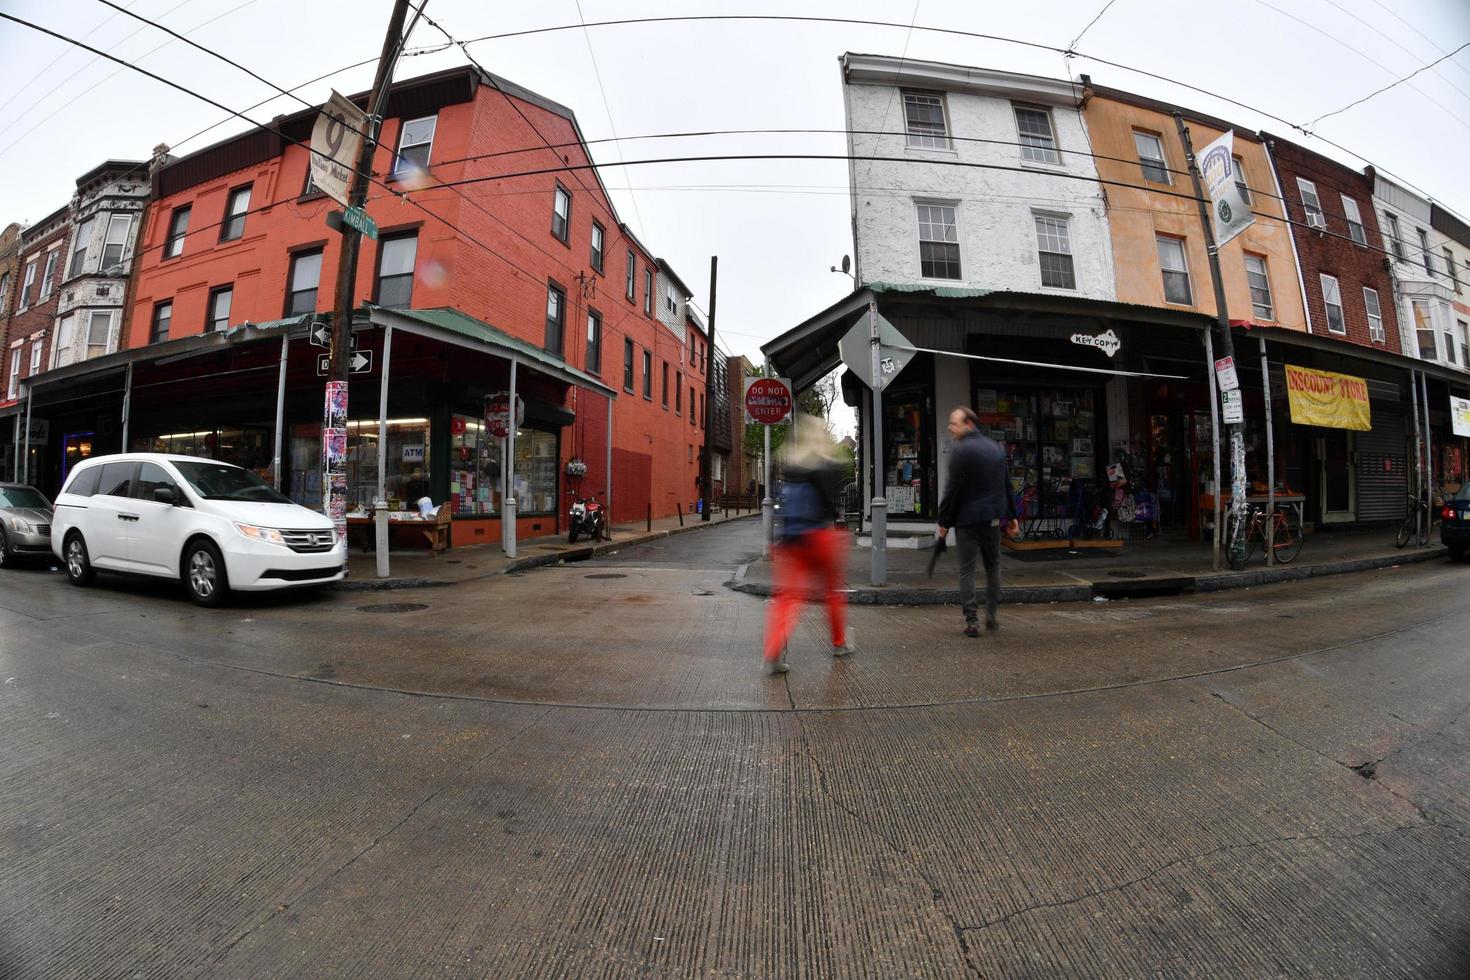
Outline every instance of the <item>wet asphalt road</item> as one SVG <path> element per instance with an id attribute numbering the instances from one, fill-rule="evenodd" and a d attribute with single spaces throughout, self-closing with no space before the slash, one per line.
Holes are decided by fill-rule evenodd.
<path id="1" fill-rule="evenodd" d="M 721 588 L 732 567 L 758 551 L 758 524 L 745 522 L 662 540 L 599 560 L 436 590 L 246 598 L 221 611 L 194 610 L 163 585 L 113 581 L 83 592 L 42 569 L 0 573 L 0 977 L 645 976 L 1201 976 L 1462 977 L 1470 973 L 1470 613 L 1462 609 L 1470 568 L 1442 563 L 1207 597 L 1004 609 L 1000 634 L 965 640 L 956 609 L 853 609 L 858 655 L 833 663 L 814 612 L 792 644 L 792 673 L 771 681 L 757 671 L 762 602 Z"/>

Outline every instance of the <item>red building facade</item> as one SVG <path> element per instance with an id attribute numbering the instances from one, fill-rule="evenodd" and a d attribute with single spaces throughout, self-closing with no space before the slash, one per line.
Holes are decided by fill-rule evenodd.
<path id="1" fill-rule="evenodd" d="M 398 322 L 391 357 L 388 495 L 405 506 L 422 495 L 456 510 L 455 541 L 493 540 L 500 511 L 501 451 L 483 431 L 485 397 L 509 389 L 508 363 L 515 359 L 526 418 L 517 438 L 515 468 L 522 535 L 562 531 L 567 492 L 611 494 L 615 520 L 671 515 L 691 502 L 701 429 L 687 425 L 685 409 L 662 404 L 662 373 L 689 363 L 688 336 L 666 326 L 655 313 L 656 257 L 620 222 L 590 161 L 571 111 L 512 83 L 465 67 L 395 84 L 389 97 L 366 208 L 378 227 L 377 241 L 363 238 L 354 295 L 386 309 L 373 322 Z M 145 217 L 124 334 L 134 351 L 219 332 L 251 338 L 274 329 L 305 334 L 305 324 L 331 310 L 341 239 L 325 222 L 339 205 L 309 184 L 309 141 L 315 110 L 293 115 L 178 160 L 163 156 L 154 162 L 154 195 Z M 315 351 L 287 342 L 285 430 L 274 455 L 260 391 L 242 393 L 239 406 L 192 389 L 134 420 L 132 447 L 230 456 L 280 480 L 282 489 L 307 505 L 318 505 L 321 380 L 312 369 Z M 360 328 L 357 346 L 376 357 L 371 372 L 353 378 L 349 436 L 366 455 L 375 439 L 384 343 L 381 330 Z M 215 365 L 221 378 L 261 368 L 262 364 Z M 349 473 L 358 507 L 373 480 Z"/>

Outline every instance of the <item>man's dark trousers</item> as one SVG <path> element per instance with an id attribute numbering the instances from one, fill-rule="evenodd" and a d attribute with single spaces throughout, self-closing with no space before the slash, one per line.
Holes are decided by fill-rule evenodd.
<path id="1" fill-rule="evenodd" d="M 975 577 L 977 554 L 983 564 L 986 580 L 986 610 L 988 623 L 996 622 L 1000 591 L 999 554 L 1001 528 L 998 522 L 960 526 L 955 529 L 959 561 L 960 593 L 963 612 L 967 625 L 979 623 L 975 586 Z"/>

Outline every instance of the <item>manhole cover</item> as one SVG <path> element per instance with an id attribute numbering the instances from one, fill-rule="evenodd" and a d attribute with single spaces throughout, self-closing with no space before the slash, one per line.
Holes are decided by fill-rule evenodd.
<path id="1" fill-rule="evenodd" d="M 403 603 L 387 603 L 375 604 L 357 607 L 357 611 L 367 613 L 403 613 L 422 610 L 429 608 L 428 604 L 405 602 Z"/>
<path id="2" fill-rule="evenodd" d="M 1108 573 L 1112 577 L 1126 579 L 1134 579 L 1147 577 L 1145 573 L 1136 571 L 1113 571 Z"/>
<path id="3" fill-rule="evenodd" d="M 628 577 L 622 573 L 597 573 L 583 576 L 588 579 L 620 579 Z"/>

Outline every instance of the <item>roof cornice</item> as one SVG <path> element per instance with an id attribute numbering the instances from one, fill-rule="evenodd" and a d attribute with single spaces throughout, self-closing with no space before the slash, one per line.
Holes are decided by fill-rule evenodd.
<path id="1" fill-rule="evenodd" d="M 1080 90 L 1071 81 L 945 63 L 848 52 L 841 57 L 843 72 L 847 84 L 894 85 L 923 88 L 1064 106 L 1076 106 Z"/>

